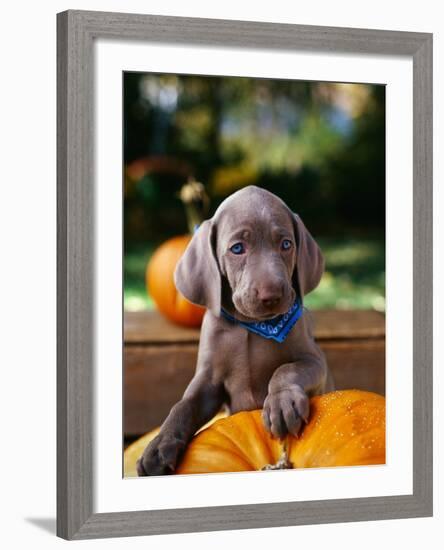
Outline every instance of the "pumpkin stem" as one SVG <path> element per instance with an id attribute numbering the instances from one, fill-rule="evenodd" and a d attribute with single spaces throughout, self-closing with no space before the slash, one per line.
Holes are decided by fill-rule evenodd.
<path id="1" fill-rule="evenodd" d="M 197 227 L 203 222 L 208 211 L 209 203 L 209 198 L 202 183 L 198 182 L 192 177 L 190 177 L 187 183 L 182 186 L 179 196 L 185 207 L 189 233 L 192 235 Z"/>
<path id="2" fill-rule="evenodd" d="M 293 465 L 288 456 L 289 438 L 288 434 L 282 442 L 281 440 L 282 446 L 282 452 L 278 460 L 275 464 L 268 464 L 263 467 L 262 470 L 270 470 L 289 469 L 293 469 Z"/>

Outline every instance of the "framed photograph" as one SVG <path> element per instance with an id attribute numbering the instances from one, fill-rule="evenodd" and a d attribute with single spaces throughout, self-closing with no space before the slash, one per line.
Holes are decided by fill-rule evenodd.
<path id="1" fill-rule="evenodd" d="M 58 448 L 57 535 L 70 539 L 156 534 L 432 516 L 432 34 L 78 11 L 58 14 Z"/>

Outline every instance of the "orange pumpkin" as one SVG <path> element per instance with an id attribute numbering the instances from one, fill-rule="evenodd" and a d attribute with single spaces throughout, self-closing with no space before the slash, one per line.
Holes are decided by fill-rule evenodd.
<path id="1" fill-rule="evenodd" d="M 124 453 L 124 477 L 137 477 L 136 462 L 141 457 L 146 446 L 158 435 L 160 428 L 158 427 L 142 436 L 127 447 Z M 197 432 L 198 433 L 206 428 L 221 418 L 227 417 L 225 412 L 220 412 Z"/>
<path id="2" fill-rule="evenodd" d="M 188 234 L 169 239 L 157 248 L 150 260 L 147 266 L 146 273 L 146 283 L 148 291 L 155 303 L 159 311 L 172 321 L 185 326 L 194 327 L 199 327 L 202 321 L 205 309 L 193 304 L 184 298 L 182 294 L 176 289 L 174 282 L 174 273 L 176 265 L 183 254 L 191 238 Z"/>
<path id="3" fill-rule="evenodd" d="M 333 392 L 312 398 L 310 402 L 311 410 L 308 424 L 304 427 L 299 437 L 287 436 L 285 441 L 290 464 L 286 467 L 301 468 L 385 464 L 385 398 L 373 393 L 356 390 L 346 390 Z M 176 473 L 183 474 L 250 471 L 259 470 L 282 461 L 283 447 L 282 442 L 271 437 L 264 427 L 260 410 L 246 412 L 241 412 L 220 420 L 196 435 L 189 445 Z"/>

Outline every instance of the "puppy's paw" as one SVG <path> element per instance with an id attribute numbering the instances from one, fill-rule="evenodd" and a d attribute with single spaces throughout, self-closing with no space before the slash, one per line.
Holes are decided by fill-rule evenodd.
<path id="1" fill-rule="evenodd" d="M 302 426 L 302 422 L 307 422 L 309 414 L 309 400 L 306 394 L 300 386 L 295 385 L 267 395 L 263 408 L 262 416 L 265 427 L 273 436 L 280 438 L 286 437 L 287 433 L 297 436 Z"/>
<path id="2" fill-rule="evenodd" d="M 185 443 L 170 435 L 161 433 L 153 439 L 145 449 L 142 456 L 138 460 L 136 465 L 138 476 L 155 476 L 172 474 L 174 471 L 185 449 Z"/>

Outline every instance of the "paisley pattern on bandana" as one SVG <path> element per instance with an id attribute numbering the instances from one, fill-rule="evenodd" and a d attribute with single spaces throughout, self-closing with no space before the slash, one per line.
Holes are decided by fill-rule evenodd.
<path id="1" fill-rule="evenodd" d="M 235 318 L 222 308 L 221 311 L 221 315 L 227 320 L 232 323 L 241 325 L 249 331 L 267 339 L 272 339 L 280 343 L 284 341 L 290 331 L 301 317 L 304 309 L 300 300 L 296 298 L 296 300 L 288 312 L 265 321 L 244 322 Z"/>

